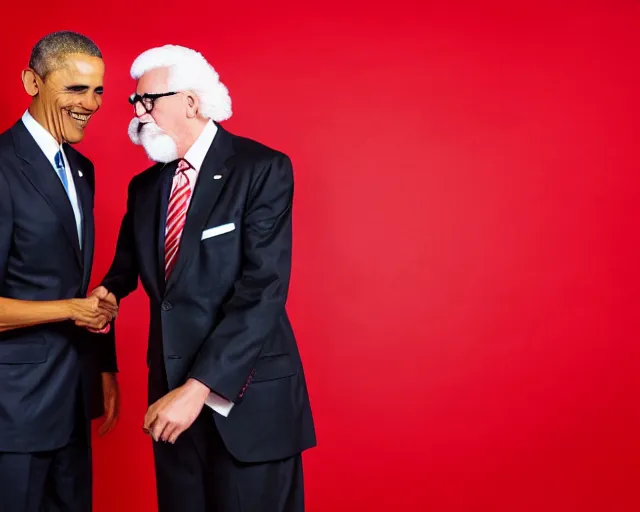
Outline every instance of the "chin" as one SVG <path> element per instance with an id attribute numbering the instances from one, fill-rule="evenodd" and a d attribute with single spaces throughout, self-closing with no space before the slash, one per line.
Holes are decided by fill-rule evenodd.
<path id="1" fill-rule="evenodd" d="M 167 135 L 159 135 L 147 139 L 143 138 L 142 145 L 149 158 L 154 161 L 163 163 L 167 163 L 178 159 L 177 147 L 171 138 Z"/>
<path id="2" fill-rule="evenodd" d="M 68 143 L 69 144 L 76 144 L 81 142 L 84 138 L 84 133 L 80 134 L 71 136 L 64 136 L 64 141 Z"/>
<path id="3" fill-rule="evenodd" d="M 67 109 L 63 109 L 63 118 L 61 127 L 63 140 L 70 144 L 80 143 L 85 138 L 85 130 L 88 123 L 88 119 L 83 123 L 77 121 L 70 117 L 70 111 Z"/>

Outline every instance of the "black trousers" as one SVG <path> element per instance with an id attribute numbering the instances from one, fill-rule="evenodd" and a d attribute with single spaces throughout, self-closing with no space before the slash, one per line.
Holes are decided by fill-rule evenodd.
<path id="1" fill-rule="evenodd" d="M 29 453 L 12 453 L 0 452 L 0 512 L 90 512 L 92 508 L 92 473 L 89 422 L 82 418 L 77 424 L 70 442 L 64 447 L 53 451 Z"/>
<path id="2" fill-rule="evenodd" d="M 302 461 L 300 455 L 280 461 L 256 464 L 241 463 L 231 456 L 222 442 L 212 417 L 212 411 L 205 406 L 203 412 L 190 428 L 180 436 L 174 445 L 161 442 L 153 442 L 159 512 L 304 512 L 304 503 Z"/>

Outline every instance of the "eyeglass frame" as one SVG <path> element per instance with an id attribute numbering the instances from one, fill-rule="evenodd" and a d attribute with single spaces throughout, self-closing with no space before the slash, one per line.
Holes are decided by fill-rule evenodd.
<path id="1" fill-rule="evenodd" d="M 134 107 L 134 112 L 137 116 L 137 108 L 136 104 L 139 102 L 143 107 L 146 113 L 151 113 L 155 105 L 155 101 L 160 98 L 175 95 L 179 93 L 179 91 L 172 91 L 174 92 L 158 93 L 146 93 L 142 95 L 137 94 L 133 94 L 129 97 L 128 102 Z M 150 107 L 147 107 L 145 100 L 150 100 Z"/>

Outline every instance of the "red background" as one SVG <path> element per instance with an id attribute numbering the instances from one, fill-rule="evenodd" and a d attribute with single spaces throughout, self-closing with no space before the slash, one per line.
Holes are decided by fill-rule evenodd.
<path id="1" fill-rule="evenodd" d="M 130 143 L 125 132 L 132 112 L 125 98 L 135 88 L 127 73 L 135 56 L 150 46 L 173 43 L 195 47 L 210 59 L 231 91 L 235 114 L 225 127 L 288 152 L 294 162 L 296 182 L 294 260 L 290 308 L 307 372 L 320 445 L 305 456 L 308 511 L 546 511 L 635 511 L 640 509 L 640 380 L 639 319 L 640 254 L 638 150 L 640 7 L 636 1 L 467 3 L 394 1 L 381 8 L 330 1 L 304 6 L 299 2 L 118 2 L 65 4 L 4 3 L 0 29 L 3 69 L 0 85 L 0 123 L 8 128 L 28 105 L 19 78 L 33 42 L 49 31 L 74 28 L 94 38 L 106 56 L 105 100 L 80 147 L 97 167 L 97 251 L 93 282 L 103 276 L 111 260 L 129 179 L 148 165 L 144 152 Z M 112 435 L 95 441 L 96 512 L 156 510 L 150 441 L 141 432 L 145 403 L 146 296 L 139 290 L 122 305 L 118 344 L 122 393 L 122 419 Z"/>

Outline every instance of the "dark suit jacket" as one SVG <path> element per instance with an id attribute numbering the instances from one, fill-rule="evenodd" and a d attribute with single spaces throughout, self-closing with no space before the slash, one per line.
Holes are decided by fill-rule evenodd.
<path id="1" fill-rule="evenodd" d="M 79 245 L 74 214 L 62 183 L 44 154 L 21 121 L 0 135 L 0 296 L 14 299 L 43 301 L 86 297 L 91 271 L 94 246 L 93 198 L 94 194 L 94 169 L 90 161 L 65 143 L 65 152 L 71 168 L 82 211 L 83 223 L 83 249 Z M 100 370 L 116 371 L 115 352 L 112 340 L 76 327 L 72 322 L 68 321 L 0 332 L 0 452 L 29 452 L 55 449 L 66 444 L 79 414 L 81 403 L 85 415 L 94 417 L 100 413 Z"/>
<path id="2" fill-rule="evenodd" d="M 286 155 L 253 141 L 233 135 L 218 125 L 218 131 L 200 170 L 183 233 L 177 261 L 166 286 L 164 280 L 164 230 L 171 179 L 178 164 L 155 165 L 134 178 L 129 185 L 127 210 L 122 223 L 114 261 L 103 284 L 120 299 L 136 289 L 139 277 L 150 299 L 149 365 L 152 383 L 158 381 L 153 375 L 163 374 L 169 389 L 174 389 L 190 378 L 198 379 L 215 392 L 236 404 L 227 418 L 212 412 L 222 438 L 230 452 L 240 461 L 257 462 L 285 458 L 315 445 L 315 433 L 303 369 L 295 338 L 285 309 L 291 264 L 293 175 L 290 160 Z M 233 224 L 234 230 L 201 241 L 203 231 L 213 227 Z M 150 399 L 158 398 L 151 384 Z"/>

